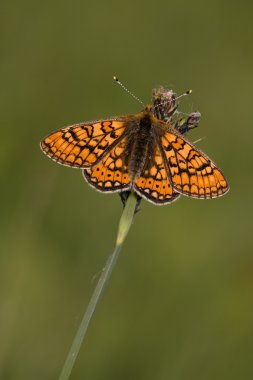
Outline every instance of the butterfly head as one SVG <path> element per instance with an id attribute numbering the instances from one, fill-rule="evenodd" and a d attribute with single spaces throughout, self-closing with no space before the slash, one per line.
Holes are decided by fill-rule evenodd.
<path id="1" fill-rule="evenodd" d="M 149 113 L 147 114 L 152 113 L 153 107 L 151 104 L 147 104 L 149 105 L 146 105 L 144 112 L 145 113 Z"/>

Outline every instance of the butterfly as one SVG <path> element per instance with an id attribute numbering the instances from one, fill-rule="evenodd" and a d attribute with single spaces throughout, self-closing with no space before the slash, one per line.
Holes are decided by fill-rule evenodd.
<path id="1" fill-rule="evenodd" d="M 167 204 L 177 199 L 181 194 L 195 198 L 206 199 L 222 196 L 228 191 L 229 187 L 226 179 L 214 162 L 185 138 L 186 134 L 199 123 L 200 113 L 195 112 L 186 116 L 178 112 L 178 99 L 172 91 L 160 87 L 152 92 L 153 101 L 152 105 L 147 105 L 143 111 L 139 113 L 99 120 L 79 123 L 58 130 L 45 137 L 41 143 L 41 148 L 46 155 L 59 164 L 82 169 L 84 178 L 95 189 L 102 192 L 119 192 L 124 203 L 130 191 L 136 192 L 139 198 L 143 198 L 157 205 Z"/>

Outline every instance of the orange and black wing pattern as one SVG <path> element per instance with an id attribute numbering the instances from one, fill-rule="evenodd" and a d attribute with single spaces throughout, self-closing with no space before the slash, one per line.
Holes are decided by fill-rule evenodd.
<path id="1" fill-rule="evenodd" d="M 209 158 L 185 139 L 183 134 L 193 128 L 199 122 L 200 114 L 195 112 L 189 115 L 187 119 L 183 118 L 175 122 L 170 118 L 176 109 L 172 92 L 165 92 L 165 100 L 153 107 L 148 105 L 140 114 L 120 116 L 108 119 L 81 123 L 60 129 L 47 136 L 41 143 L 41 147 L 45 154 L 58 163 L 68 166 L 83 169 L 83 176 L 91 186 L 102 192 L 126 192 L 123 201 L 125 202 L 130 191 L 135 191 L 139 196 L 155 204 L 160 205 L 170 203 L 175 200 L 182 194 L 195 198 L 206 199 L 218 197 L 226 193 L 229 188 L 228 184 L 223 174 Z M 172 99 L 172 111 L 169 103 L 167 98 Z"/>
<path id="2" fill-rule="evenodd" d="M 163 157 L 157 146 L 154 151 L 154 155 L 151 161 L 147 161 L 143 171 L 138 179 L 135 180 L 133 187 L 137 194 L 149 201 L 155 204 L 160 205 L 170 203 L 178 198 L 181 195 L 176 191 L 174 191 L 170 183 Z"/>
<path id="3" fill-rule="evenodd" d="M 160 148 L 165 160 L 169 176 L 174 190 L 191 197 L 205 199 L 219 197 L 226 193 L 230 189 L 224 176 L 214 163 L 213 161 L 187 141 L 178 133 L 174 131 L 165 132 L 161 139 L 161 144 Z"/>
<path id="4" fill-rule="evenodd" d="M 100 191 L 105 192 L 110 192 L 125 191 L 130 188 L 130 180 L 128 172 L 128 168 L 125 162 L 125 154 L 124 154 L 127 142 L 126 143 L 126 138 L 123 137 L 105 156 L 95 165 L 90 168 L 83 170 L 83 176 L 91 186 Z"/>
<path id="5" fill-rule="evenodd" d="M 55 161 L 61 164 L 73 167 L 82 168 L 87 168 L 92 166 L 98 162 L 115 145 L 119 142 L 123 135 L 126 127 L 129 122 L 127 118 L 120 118 L 113 120 L 108 120 L 82 123 L 63 128 L 56 131 L 47 136 L 41 143 L 41 147 L 45 154 Z"/>

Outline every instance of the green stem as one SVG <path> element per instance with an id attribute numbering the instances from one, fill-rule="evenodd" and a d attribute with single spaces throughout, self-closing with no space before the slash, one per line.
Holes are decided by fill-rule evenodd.
<path id="1" fill-rule="evenodd" d="M 71 347 L 59 378 L 59 380 L 68 380 L 70 376 L 82 343 L 97 305 L 104 289 L 109 280 L 113 269 L 115 265 L 124 241 L 132 223 L 134 215 L 137 199 L 135 193 L 130 193 L 126 205 L 124 209 L 119 223 L 118 232 L 115 249 L 112 254 L 108 258 L 105 267 L 104 267 L 86 310 Z"/>

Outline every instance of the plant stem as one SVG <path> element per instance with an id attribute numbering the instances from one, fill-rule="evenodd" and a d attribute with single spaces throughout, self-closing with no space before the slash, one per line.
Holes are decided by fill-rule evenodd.
<path id="1" fill-rule="evenodd" d="M 112 254 L 108 258 L 90 300 L 86 310 L 71 347 L 59 378 L 59 380 L 68 380 L 70 376 L 82 343 L 97 305 L 104 289 L 109 280 L 113 269 L 115 265 L 124 241 L 132 223 L 134 215 L 137 199 L 135 193 L 130 193 L 128 198 L 119 223 L 118 231 L 115 248 Z"/>

